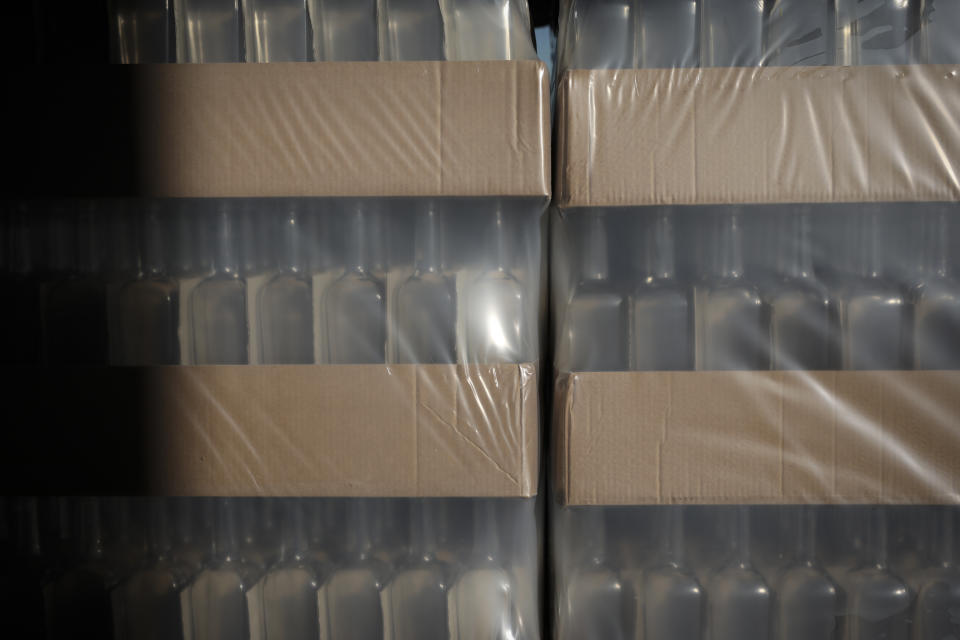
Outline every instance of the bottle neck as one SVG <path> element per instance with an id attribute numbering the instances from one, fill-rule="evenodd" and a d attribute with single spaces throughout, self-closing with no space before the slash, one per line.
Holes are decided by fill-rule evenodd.
<path id="1" fill-rule="evenodd" d="M 277 262 L 279 270 L 290 273 L 302 273 L 304 269 L 304 253 L 303 249 L 304 231 L 301 224 L 300 214 L 295 210 L 290 210 L 280 218 L 279 240 L 277 248 Z"/>
<path id="2" fill-rule="evenodd" d="M 355 271 L 364 273 L 370 270 L 370 248 L 371 242 L 368 220 L 368 214 L 363 210 L 358 208 L 353 214 L 351 221 L 350 237 L 347 248 L 346 261 L 346 267 L 348 271 Z"/>
<path id="3" fill-rule="evenodd" d="M 868 554 L 868 563 L 876 568 L 883 569 L 887 567 L 888 532 L 887 519 L 885 509 L 881 507 L 872 507 L 869 518 L 869 524 L 867 533 L 866 550 Z"/>
<path id="4" fill-rule="evenodd" d="M 939 554 L 943 567 L 953 567 L 955 560 L 955 549 L 957 542 L 955 524 L 955 507 L 944 507 L 941 518 L 940 529 L 940 545 Z"/>
<path id="5" fill-rule="evenodd" d="M 221 498 L 217 500 L 211 551 L 214 558 L 221 561 L 232 561 L 237 559 L 238 547 L 236 501 L 231 498 Z"/>
<path id="6" fill-rule="evenodd" d="M 166 272 L 166 261 L 164 235 L 165 230 L 158 211 L 148 211 L 144 216 L 141 232 L 140 244 L 141 248 L 141 271 L 145 277 L 163 276 Z"/>
<path id="7" fill-rule="evenodd" d="M 665 507 L 661 528 L 661 553 L 666 561 L 680 567 L 685 563 L 684 531 L 684 512 L 682 507 L 678 506 Z"/>
<path id="8" fill-rule="evenodd" d="M 150 527 L 148 535 L 149 552 L 152 557 L 159 557 L 167 554 L 171 547 L 169 521 L 166 501 L 162 498 L 151 498 L 149 506 L 149 519 Z"/>
<path id="9" fill-rule="evenodd" d="M 883 274 L 882 233 L 880 216 L 875 212 L 863 214 L 859 220 L 858 237 L 858 262 L 857 266 L 858 274 L 864 278 L 880 278 Z"/>
<path id="10" fill-rule="evenodd" d="M 739 506 L 736 509 L 736 551 L 737 562 L 740 567 L 747 568 L 751 567 L 751 547 L 750 524 L 750 511 L 748 506 Z"/>
<path id="11" fill-rule="evenodd" d="M 419 272 L 439 272 L 443 269 L 442 224 L 439 213 L 431 208 L 424 211 L 418 216 L 415 234 L 415 269 Z"/>
<path id="12" fill-rule="evenodd" d="M 349 549 L 351 555 L 356 559 L 365 559 L 371 556 L 373 552 L 372 520 L 371 515 L 372 504 L 366 499 L 356 499 L 349 502 L 347 520 L 351 538 Z"/>
<path id="13" fill-rule="evenodd" d="M 98 272 L 101 266 L 102 250 L 100 234 L 101 230 L 99 217 L 92 211 L 87 211 L 80 215 L 76 224 L 76 267 L 79 272 L 86 275 L 94 274 Z"/>
<path id="14" fill-rule="evenodd" d="M 102 521 L 99 501 L 95 499 L 85 499 L 80 505 L 80 539 L 82 556 L 88 559 L 98 559 L 102 557 L 104 549 L 103 542 Z"/>
<path id="15" fill-rule="evenodd" d="M 34 556 L 41 555 L 38 512 L 36 498 L 22 498 L 19 504 L 16 535 L 17 541 L 17 550 L 21 555 Z"/>
<path id="16" fill-rule="evenodd" d="M 585 248 L 582 256 L 580 268 L 580 282 L 596 281 L 606 281 L 609 277 L 608 243 L 607 239 L 606 224 L 604 217 L 598 213 L 589 214 Z"/>
<path id="17" fill-rule="evenodd" d="M 726 279 L 740 279 L 744 273 L 740 213 L 728 213 L 721 218 L 715 242 L 714 250 L 713 275 Z"/>
<path id="18" fill-rule="evenodd" d="M 801 508 L 798 532 L 798 560 L 802 563 L 810 565 L 814 564 L 816 557 L 816 529 L 817 525 L 816 512 L 816 508 L 812 506 L 805 506 Z"/>
<path id="19" fill-rule="evenodd" d="M 509 271 L 511 267 L 511 247 L 507 219 L 502 210 L 497 209 L 494 215 L 493 225 L 491 231 L 492 239 L 491 246 L 493 247 L 495 262 L 494 266 L 496 270 L 505 271 Z"/>
<path id="20" fill-rule="evenodd" d="M 477 499 L 473 509 L 473 552 L 475 557 L 489 562 L 493 562 L 499 559 L 500 550 L 496 511 L 496 505 L 492 499 Z"/>
<path id="21" fill-rule="evenodd" d="M 671 280 L 675 274 L 674 233 L 672 215 L 667 211 L 659 211 L 653 220 L 648 220 L 644 230 L 642 250 L 643 256 L 642 272 L 641 276 L 644 281 L 665 280 Z"/>
<path id="22" fill-rule="evenodd" d="M 300 499 L 290 499 L 285 502 L 281 525 L 281 545 L 280 554 L 281 560 L 289 560 L 303 555 L 308 549 L 308 541 L 302 505 Z"/>
<path id="23" fill-rule="evenodd" d="M 814 274 L 811 247 L 811 224 L 809 214 L 805 213 L 788 214 L 782 221 L 780 235 L 781 246 L 778 255 L 779 259 L 778 270 L 781 276 L 792 278 L 812 278 Z"/>
<path id="24" fill-rule="evenodd" d="M 921 272 L 928 277 L 946 277 L 950 275 L 950 228 L 948 214 L 944 211 L 940 211 L 928 215 L 925 219 L 922 248 L 921 263 Z"/>
<path id="25" fill-rule="evenodd" d="M 216 272 L 233 276 L 239 275 L 239 270 L 238 231 L 230 211 L 222 210 L 217 213 L 215 228 L 215 261 L 214 265 Z"/>
<path id="26" fill-rule="evenodd" d="M 419 560 L 426 559 L 431 559 L 435 557 L 437 548 L 437 540 L 435 524 L 436 517 L 432 504 L 425 499 L 421 499 L 413 504 L 410 513 L 410 548 L 412 557 Z"/>

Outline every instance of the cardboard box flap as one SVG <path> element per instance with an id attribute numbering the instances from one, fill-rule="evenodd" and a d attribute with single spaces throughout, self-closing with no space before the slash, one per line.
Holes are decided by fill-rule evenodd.
<path id="1" fill-rule="evenodd" d="M 57 493 L 113 494 L 392 497 L 474 496 L 523 497 L 536 495 L 538 472 L 538 420 L 536 367 L 529 365 L 192 366 L 125 368 L 28 369 L 14 377 L 12 423 L 23 426 L 6 430 L 5 486 Z M 48 402 L 51 389 L 61 390 L 57 403 Z"/>
<path id="2" fill-rule="evenodd" d="M 574 373 L 558 381 L 556 426 L 558 487 L 566 504 L 904 503 L 909 504 L 960 503 L 960 371 L 846 372 L 680 372 Z"/>
<path id="3" fill-rule="evenodd" d="M 957 68 L 944 65 L 917 65 L 904 67 L 726 68 L 639 70 L 577 70 L 566 72 L 558 88 L 556 182 L 557 202 L 561 207 L 744 203 L 960 200 L 960 79 Z"/>

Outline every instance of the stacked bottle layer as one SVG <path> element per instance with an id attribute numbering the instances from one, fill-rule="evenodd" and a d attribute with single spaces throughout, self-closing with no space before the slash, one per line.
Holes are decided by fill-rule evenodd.
<path id="1" fill-rule="evenodd" d="M 960 604 L 960 567 L 957 563 L 959 510 L 955 507 L 738 507 L 567 508 L 556 515 L 555 563 L 558 589 L 555 610 L 559 638 L 577 640 L 632 638 L 653 640 L 832 639 L 942 640 L 960 633 L 956 611 Z"/>
<path id="2" fill-rule="evenodd" d="M 111 57 L 118 63 L 180 62 L 270 62 L 410 60 L 496 60 L 535 59 L 527 2 L 516 0 L 110 0 Z"/>
<path id="3" fill-rule="evenodd" d="M 154 365 L 177 364 L 464 364 L 522 363 L 536 360 L 540 269 L 539 204 L 463 198 L 429 203 L 417 200 L 369 201 L 286 200 L 224 201 L 103 202 L 24 206 L 4 218 L 3 290 L 13 296 L 1 359 L 9 363 Z"/>
<path id="4" fill-rule="evenodd" d="M 579 210 L 558 214 L 554 231 L 554 292 L 555 360 L 558 371 L 781 370 L 849 370 L 960 369 L 960 282 L 954 277 L 960 237 L 956 204 L 926 204 L 709 207 Z"/>
<path id="5" fill-rule="evenodd" d="M 857 65 L 900 64 L 952 64 L 960 62 L 960 43 L 955 36 L 960 30 L 960 1 L 948 0 L 750 0 L 567 0 L 562 16 L 561 49 L 561 68 L 646 68 Z"/>
<path id="6" fill-rule="evenodd" d="M 212 640 L 353 638 L 358 640 L 504 637 L 539 638 L 537 605 L 537 529 L 534 500 L 225 499 L 21 499 L 8 499 L 2 516 L 8 557 L 0 574 L 5 621 L 18 638 L 147 638 Z"/>

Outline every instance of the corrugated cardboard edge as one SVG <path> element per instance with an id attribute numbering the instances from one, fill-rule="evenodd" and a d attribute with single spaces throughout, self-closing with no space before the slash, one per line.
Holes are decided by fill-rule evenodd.
<path id="1" fill-rule="evenodd" d="M 527 497 L 536 495 L 539 466 L 539 424 L 536 364 L 493 365 L 195 366 L 19 369 L 10 388 L 10 422 L 18 428 L 5 430 L 2 472 L 8 490 L 32 493 L 371 497 Z"/>
<path id="2" fill-rule="evenodd" d="M 950 201 L 960 199 L 960 82 L 960 68 L 944 65 L 918 65 L 902 67 L 848 67 L 630 70 L 568 70 L 558 83 L 555 182 L 555 204 L 561 207 L 812 202 L 911 201 Z"/>
<path id="3" fill-rule="evenodd" d="M 554 473 L 562 504 L 753 504 L 830 503 L 960 504 L 960 371 L 878 371 L 874 372 L 677 372 L 573 373 L 558 378 L 553 442 L 558 453 Z"/>

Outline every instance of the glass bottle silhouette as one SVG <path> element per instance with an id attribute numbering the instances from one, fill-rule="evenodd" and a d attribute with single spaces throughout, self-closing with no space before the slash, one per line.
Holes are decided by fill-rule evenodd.
<path id="1" fill-rule="evenodd" d="M 495 502 L 491 499 L 475 499 L 473 506 L 473 550 L 467 566 L 457 578 L 448 595 L 449 632 L 451 640 L 481 640 L 522 637 L 522 631 L 518 629 L 514 589 L 511 577 L 502 564 Z"/>
<path id="2" fill-rule="evenodd" d="M 216 515 L 210 557 L 205 567 L 194 579 L 188 588 L 188 598 L 190 617 L 188 623 L 194 640 L 237 640 L 249 637 L 249 613 L 247 608 L 246 593 L 257 580 L 257 571 L 240 556 L 237 531 L 236 499 L 219 497 L 216 501 Z"/>
<path id="3" fill-rule="evenodd" d="M 244 28 L 246 61 L 266 63 L 273 62 L 304 62 L 308 60 L 308 51 L 310 44 L 308 40 L 307 11 L 305 0 L 241 0 Z"/>
<path id="4" fill-rule="evenodd" d="M 279 560 L 266 572 L 259 586 L 263 625 L 263 639 L 268 640 L 319 640 L 318 616 L 318 588 L 321 579 L 309 557 L 308 542 L 301 499 L 286 499 L 284 507 Z"/>
<path id="5" fill-rule="evenodd" d="M 764 47 L 764 62 L 774 66 L 826 66 L 834 64 L 836 49 L 836 22 L 832 0 L 769 0 L 765 3 L 769 6 Z"/>
<path id="6" fill-rule="evenodd" d="M 607 555 L 605 512 L 601 507 L 573 508 L 568 515 L 571 532 L 570 550 L 576 558 L 569 580 L 561 596 L 561 614 L 558 638 L 569 640 L 613 640 L 626 639 L 628 635 L 623 627 L 624 589 L 619 578 L 609 565 Z"/>
<path id="7" fill-rule="evenodd" d="M 695 0 L 648 0 L 642 3 L 640 14 L 640 57 L 639 66 L 643 68 L 674 68 L 695 67 L 699 65 L 700 55 L 700 15 L 699 2 Z"/>
<path id="8" fill-rule="evenodd" d="M 777 637 L 782 640 L 829 640 L 840 637 L 837 617 L 840 612 L 841 598 L 839 588 L 820 565 L 817 558 L 816 537 L 817 521 L 815 507 L 805 506 L 800 511 L 797 552 L 793 564 L 779 577 L 777 591 Z"/>
<path id="9" fill-rule="evenodd" d="M 313 302 L 311 277 L 306 268 L 303 231 L 300 216 L 296 210 L 292 210 L 277 218 L 279 242 L 277 249 L 277 264 L 279 271 L 260 290 L 258 295 L 261 359 L 264 364 L 308 364 L 314 362 Z"/>
<path id="10" fill-rule="evenodd" d="M 844 586 L 848 612 L 843 621 L 843 640 L 873 640 L 880 637 L 886 640 L 906 640 L 909 636 L 909 627 L 913 594 L 908 585 L 900 578 L 891 572 L 887 563 L 887 521 L 884 507 L 871 507 L 864 563 L 847 575 Z"/>
<path id="11" fill-rule="evenodd" d="M 861 214 L 858 221 L 856 256 L 857 260 L 857 273 L 851 274 L 840 301 L 841 345 L 841 363 L 843 369 L 852 370 L 879 369 L 894 370 L 907 368 L 909 363 L 910 311 L 905 297 L 899 287 L 885 279 L 881 241 L 882 237 L 882 220 L 876 211 Z"/>
<path id="12" fill-rule="evenodd" d="M 780 222 L 777 281 L 767 296 L 771 320 L 771 368 L 777 369 L 827 370 L 833 368 L 831 349 L 834 329 L 833 310 L 828 289 L 817 280 L 812 259 L 809 215 L 804 212 L 785 214 Z"/>
<path id="13" fill-rule="evenodd" d="M 921 275 L 920 282 L 913 292 L 914 314 L 913 331 L 914 369 L 960 369 L 960 282 L 954 277 L 950 263 L 951 258 L 949 214 L 945 209 L 928 215 L 924 218 Z"/>
<path id="14" fill-rule="evenodd" d="M 530 59 L 535 57 L 529 30 L 529 23 L 526 6 L 516 0 L 441 0 L 445 8 L 444 15 L 449 16 L 446 28 L 448 57 L 452 60 L 466 61 Z"/>
<path id="15" fill-rule="evenodd" d="M 387 0 L 383 5 L 384 14 L 380 19 L 380 52 L 381 60 L 444 60 L 445 37 L 440 4 L 437 0 Z"/>
<path id="16" fill-rule="evenodd" d="M 771 591 L 761 575 L 753 567 L 751 562 L 750 539 L 749 507 L 741 506 L 736 508 L 737 528 L 735 556 L 732 563 L 723 568 L 713 577 L 708 588 L 709 598 L 709 636 L 711 640 L 740 640 L 747 638 L 762 640 L 772 638 L 772 611 L 773 599 Z"/>
<path id="17" fill-rule="evenodd" d="M 371 503 L 367 500 L 352 500 L 348 505 L 348 529 L 351 533 L 345 562 L 335 570 L 323 588 L 320 620 L 320 624 L 326 628 L 326 638 L 342 640 L 380 640 L 383 636 L 383 620 L 381 608 L 381 589 L 386 577 L 386 568 L 381 561 L 374 556 L 375 551 L 371 531 Z"/>
<path id="18" fill-rule="evenodd" d="M 210 548 L 213 530 L 214 504 L 210 498 L 171 498 L 173 511 L 172 531 L 173 537 L 171 556 L 176 564 L 188 572 L 188 577 L 192 577 L 202 569 Z"/>
<path id="19" fill-rule="evenodd" d="M 571 3 L 571 13 L 568 24 L 574 31 L 567 36 L 571 57 L 567 64 L 570 69 L 627 69 L 635 67 L 635 59 L 638 36 L 637 25 L 639 10 L 631 0 L 601 0 L 587 3 Z"/>
<path id="20" fill-rule="evenodd" d="M 77 639 L 103 640 L 113 638 L 113 626 L 109 593 L 116 583 L 116 577 L 105 561 L 101 527 L 100 505 L 96 499 L 83 499 L 79 505 L 81 529 L 78 538 L 79 558 L 76 564 L 67 570 L 46 586 L 44 604 L 48 640 Z"/>
<path id="21" fill-rule="evenodd" d="M 196 364 L 246 364 L 248 360 L 247 290 L 245 282 L 239 272 L 239 263 L 237 247 L 238 240 L 231 213 L 223 208 L 216 215 L 214 273 L 196 286 L 191 295 L 190 304 L 193 338 L 194 360 Z"/>
<path id="22" fill-rule="evenodd" d="M 914 37 L 921 29 L 922 2 L 918 0 L 878 0 L 874 2 L 863 2 L 859 0 L 836 0 L 836 7 L 838 27 L 838 62 L 843 66 L 876 65 L 899 65 L 910 64 L 916 57 Z"/>
<path id="23" fill-rule="evenodd" d="M 376 0 L 308 0 L 309 15 L 312 23 L 314 61 L 373 61 L 378 59 L 378 33 L 377 4 Z"/>
<path id="24" fill-rule="evenodd" d="M 145 565 L 123 580 L 113 592 L 112 596 L 118 640 L 182 640 L 183 634 L 181 604 L 181 592 L 190 573 L 173 559 L 167 505 L 163 499 L 155 498 L 150 500 L 148 517 L 149 521 L 149 547 Z"/>
<path id="25" fill-rule="evenodd" d="M 769 368 L 769 311 L 756 288 L 745 280 L 742 249 L 742 233 L 739 212 L 728 212 L 719 217 L 712 249 L 712 263 L 705 278 L 695 289 L 694 306 L 695 328 L 695 364 L 697 370 L 765 370 Z"/>
<path id="26" fill-rule="evenodd" d="M 693 368 L 693 311 L 689 291 L 679 285 L 675 279 L 673 222 L 671 214 L 664 210 L 658 212 L 654 218 L 645 220 L 640 269 L 637 275 L 639 284 L 633 293 L 630 306 L 630 369 L 644 371 L 671 370 L 688 370 Z"/>
<path id="27" fill-rule="evenodd" d="M 498 209 L 492 220 L 492 237 L 487 246 L 492 248 L 494 260 L 469 287 L 466 319 L 467 363 L 474 364 L 522 363 L 530 360 L 532 346 L 526 325 L 526 302 L 523 287 L 513 274 L 511 265 L 512 249 L 509 240 L 512 234 L 506 216 Z"/>
<path id="28" fill-rule="evenodd" d="M 110 0 L 110 55 L 112 63 L 134 64 L 143 63 L 163 63 L 172 61 L 170 48 L 171 38 L 171 11 L 170 0 Z"/>
<path id="29" fill-rule="evenodd" d="M 701 585 L 692 571 L 686 564 L 684 549 L 684 508 L 673 505 L 662 510 L 662 527 L 659 556 L 642 574 L 643 583 L 638 604 L 638 617 L 635 637 L 641 637 L 647 640 L 695 640 L 702 637 L 706 596 Z"/>
<path id="30" fill-rule="evenodd" d="M 435 532 L 436 513 L 431 501 L 421 499 L 412 503 L 410 511 L 410 541 L 407 559 L 399 565 L 396 574 L 384 589 L 382 597 L 384 617 L 384 639 L 389 640 L 444 640 L 448 637 L 447 608 L 448 567 L 436 557 L 437 548 Z"/>
<path id="31" fill-rule="evenodd" d="M 385 362 L 386 334 L 385 284 L 371 265 L 370 247 L 379 239 L 373 237 L 373 225 L 368 223 L 368 213 L 358 208 L 353 214 L 350 239 L 346 259 L 346 271 L 325 291 L 323 303 L 328 353 L 330 364 L 379 364 Z"/>
<path id="32" fill-rule="evenodd" d="M 43 618 L 44 612 L 43 591 L 51 576 L 50 558 L 41 545 L 37 498 L 20 497 L 11 499 L 10 541 L 12 545 L 0 574 L 0 613 L 4 614 L 5 626 L 12 637 L 34 640 L 44 638 Z"/>
<path id="33" fill-rule="evenodd" d="M 431 208 L 419 214 L 415 234 L 415 258 L 414 273 L 398 288 L 396 296 L 398 347 L 398 359 L 399 363 L 446 364 L 456 363 L 456 330 L 457 300 L 454 279 L 445 273 L 443 258 L 443 237 L 444 229 L 440 214 Z"/>
<path id="34" fill-rule="evenodd" d="M 955 527 L 957 519 L 956 507 L 943 507 L 939 515 L 940 519 L 939 545 L 933 566 L 922 575 L 913 618 L 912 631 L 912 640 L 943 640 L 947 638 L 960 638 L 960 567 L 955 560 L 955 553 L 958 537 Z"/>
<path id="35" fill-rule="evenodd" d="M 9 217 L 6 269 L 0 276 L 0 285 L 7 299 L 7 309 L 0 321 L 0 335 L 4 336 L 0 356 L 0 362 L 8 364 L 36 365 L 41 363 L 41 327 L 40 264 L 36 238 L 38 230 L 35 217 L 31 218 L 27 210 L 19 210 Z"/>
<path id="36" fill-rule="evenodd" d="M 116 325 L 120 333 L 119 348 L 115 356 L 117 365 L 171 365 L 180 363 L 179 316 L 180 295 L 178 282 L 168 275 L 166 267 L 166 222 L 155 209 L 144 213 L 141 222 L 140 274 L 136 280 L 124 284 L 118 292 L 116 306 L 118 317 Z"/>
<path id="37" fill-rule="evenodd" d="M 242 62 L 239 0 L 174 0 L 174 7 L 177 62 L 187 63 Z"/>
<path id="38" fill-rule="evenodd" d="M 626 369 L 628 353 L 627 308 L 624 297 L 610 281 L 606 225 L 607 219 L 600 213 L 590 212 L 586 221 L 587 228 L 579 262 L 579 271 L 572 295 L 565 311 L 564 329 L 561 337 L 563 341 L 558 358 L 560 368 L 571 371 L 616 371 Z"/>
<path id="39" fill-rule="evenodd" d="M 763 55 L 762 42 L 764 27 L 764 2 L 760 0 L 745 1 L 739 0 L 701 0 L 702 21 L 701 36 L 704 67 L 755 67 L 761 64 Z"/>

